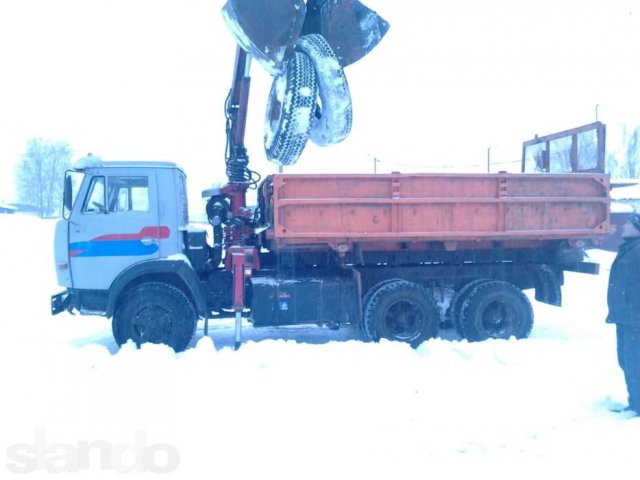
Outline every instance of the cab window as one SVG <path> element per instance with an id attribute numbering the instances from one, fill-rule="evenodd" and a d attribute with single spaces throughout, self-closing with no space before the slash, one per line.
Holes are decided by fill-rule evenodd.
<path id="1" fill-rule="evenodd" d="M 100 176 L 92 177 L 89 189 L 82 210 L 83 213 L 106 213 L 105 188 L 105 178 Z"/>
<path id="2" fill-rule="evenodd" d="M 143 176 L 110 176 L 108 180 L 108 188 L 109 212 L 149 212 L 149 197 L 148 178 Z"/>

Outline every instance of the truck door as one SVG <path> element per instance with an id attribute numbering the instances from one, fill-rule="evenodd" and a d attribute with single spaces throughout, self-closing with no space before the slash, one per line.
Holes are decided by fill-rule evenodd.
<path id="1" fill-rule="evenodd" d="M 91 175 L 86 175 L 77 201 L 70 217 L 69 228 L 69 255 L 73 288 L 101 290 L 108 289 L 117 275 L 129 266 L 139 262 L 159 258 L 160 242 L 169 237 L 169 227 L 159 225 L 156 173 L 149 169 L 120 169 L 110 168 L 91 171 Z"/>

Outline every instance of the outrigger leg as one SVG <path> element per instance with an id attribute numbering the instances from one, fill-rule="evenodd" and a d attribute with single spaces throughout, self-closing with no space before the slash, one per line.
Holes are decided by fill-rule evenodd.
<path id="1" fill-rule="evenodd" d="M 259 258 L 256 248 L 252 246 L 237 246 L 229 248 L 228 255 L 230 256 L 231 270 L 233 273 L 233 296 L 234 300 L 233 305 L 235 312 L 235 349 L 238 350 L 242 342 L 242 316 L 245 306 L 245 279 L 250 277 L 253 269 L 259 269 Z"/>

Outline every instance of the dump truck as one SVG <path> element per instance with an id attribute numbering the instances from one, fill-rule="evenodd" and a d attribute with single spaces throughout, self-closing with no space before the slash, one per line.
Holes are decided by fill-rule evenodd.
<path id="1" fill-rule="evenodd" d="M 597 274 L 597 265 L 584 260 L 584 249 L 598 243 L 609 231 L 609 182 L 603 174 L 448 174 L 270 175 L 260 184 L 258 205 L 252 210 L 246 246 L 234 246 L 224 219 L 229 218 L 229 206 L 223 191 L 212 195 L 208 207 L 212 228 L 199 228 L 189 224 L 185 172 L 176 164 L 157 162 L 92 162 L 67 173 L 64 218 L 57 223 L 55 241 L 57 281 L 67 289 L 52 298 L 52 313 L 70 310 L 112 317 L 115 341 L 167 343 L 177 350 L 187 347 L 199 321 L 234 316 L 239 308 L 255 327 L 296 325 L 359 326 L 367 340 L 392 339 L 416 345 L 435 336 L 447 319 L 462 337 L 474 342 L 490 338 L 527 337 L 534 323 L 531 303 L 523 291 L 534 288 L 537 301 L 560 306 L 564 271 Z"/>
<path id="2" fill-rule="evenodd" d="M 585 248 L 598 244 L 609 231 L 609 178 L 603 173 L 604 125 L 599 124 L 540 138 L 523 144 L 523 173 L 451 174 L 274 174 L 262 179 L 250 169 L 244 140 L 252 55 L 275 77 L 266 112 L 265 152 L 268 159 L 282 166 L 297 162 L 308 139 L 324 147 L 343 140 L 350 133 L 352 114 L 344 67 L 364 56 L 381 40 L 390 25 L 356 0 L 328 2 L 293 0 L 229 0 L 222 11 L 238 41 L 232 86 L 227 99 L 226 185 L 205 191 L 208 227 L 189 223 L 185 171 L 171 162 L 108 162 L 88 156 L 65 174 L 63 215 L 55 230 L 55 264 L 58 282 L 65 289 L 50 299 L 53 315 L 67 310 L 110 317 L 116 343 L 165 343 L 177 351 L 187 348 L 201 319 L 207 335 L 209 322 L 228 317 L 235 318 L 235 348 L 242 343 L 242 319 L 247 318 L 255 327 L 309 324 L 359 328 L 365 341 L 388 339 L 416 346 L 438 334 L 440 328 L 454 328 L 468 341 L 528 337 L 534 322 L 532 306 L 525 290 L 533 289 L 536 301 L 561 306 L 564 272 L 598 273 L 598 265 L 585 260 Z M 257 206 L 247 205 L 247 190 L 257 189 Z"/>

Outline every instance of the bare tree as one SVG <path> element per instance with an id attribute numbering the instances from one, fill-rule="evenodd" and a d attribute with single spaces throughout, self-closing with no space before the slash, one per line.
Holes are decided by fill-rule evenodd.
<path id="1" fill-rule="evenodd" d="M 620 167 L 618 159 L 615 154 L 611 153 L 607 153 L 605 159 L 605 173 L 608 173 L 612 177 L 621 177 L 620 172 Z"/>
<path id="2" fill-rule="evenodd" d="M 16 187 L 19 202 L 34 206 L 38 211 L 41 217 L 52 217 L 58 212 L 62 197 L 64 173 L 70 166 L 72 151 L 67 142 L 52 142 L 37 138 L 28 140 L 26 150 L 16 170 Z"/>
<path id="3" fill-rule="evenodd" d="M 626 142 L 626 159 L 624 171 L 626 178 L 637 179 L 635 178 L 640 178 L 640 126 L 636 126 Z"/>

